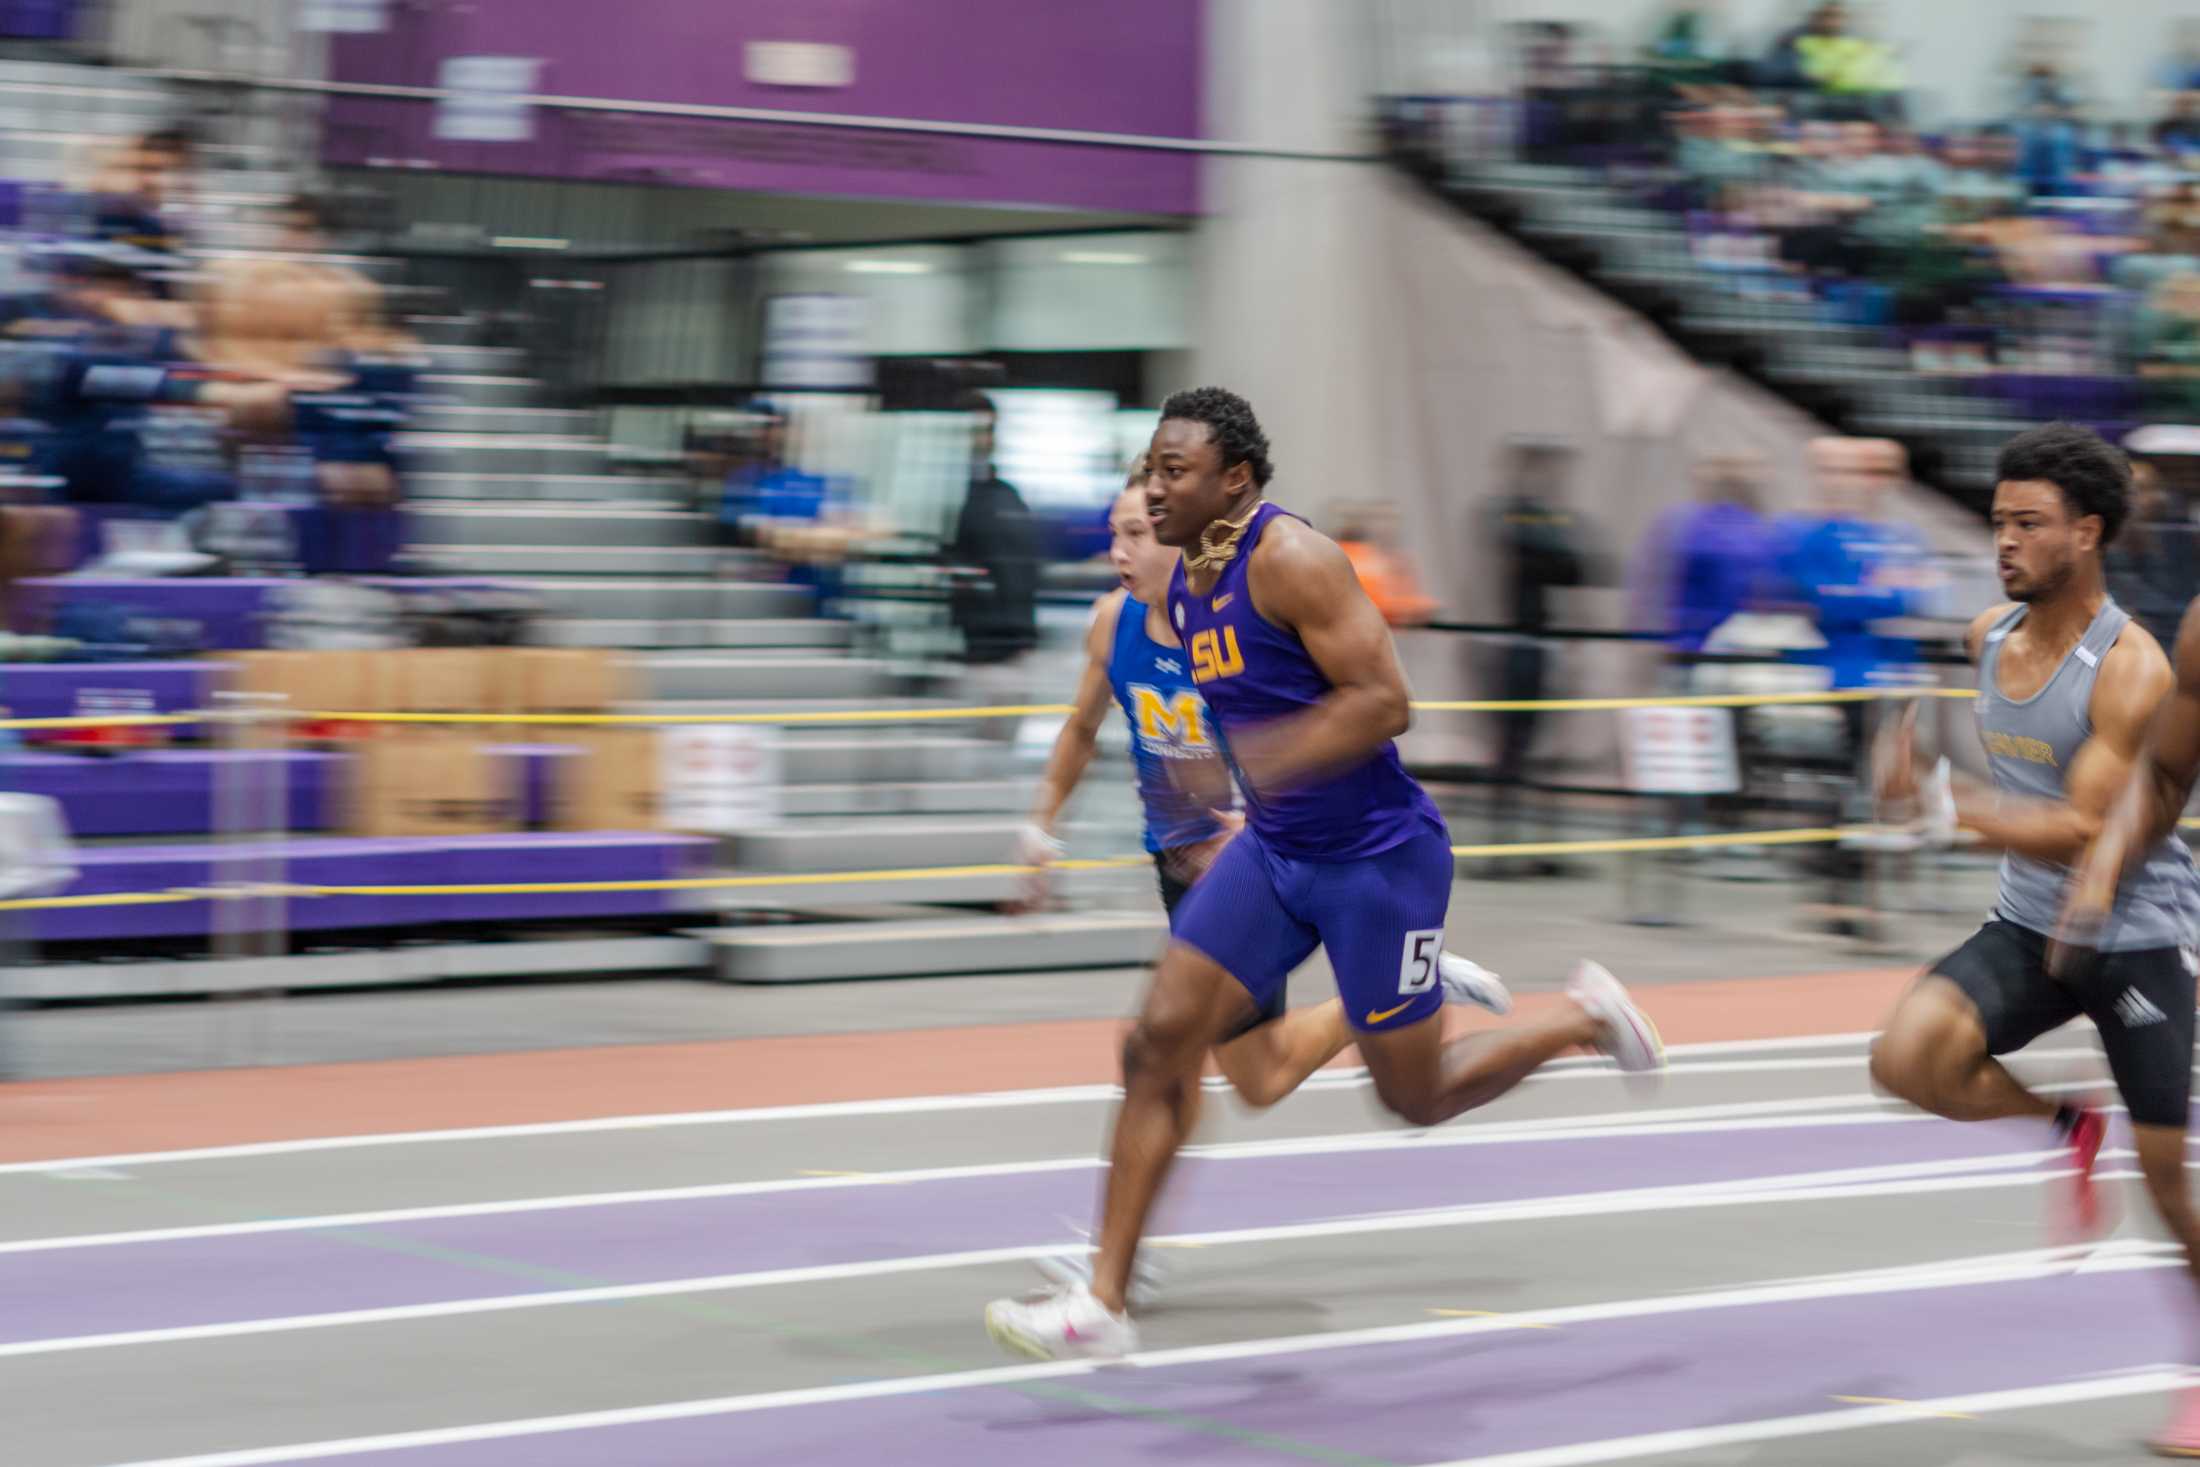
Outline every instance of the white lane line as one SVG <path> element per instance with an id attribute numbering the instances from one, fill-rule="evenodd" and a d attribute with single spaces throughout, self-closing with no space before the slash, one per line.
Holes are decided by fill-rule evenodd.
<path id="1" fill-rule="evenodd" d="M 1866 1053 L 1846 1055 L 1723 1060 L 1718 1059 L 1669 1065 L 1666 1074 L 1670 1077 L 1863 1069 L 1867 1061 Z M 1616 1073 L 1609 1060 L 1600 1057 L 1571 1064 L 1563 1060 L 1538 1071 L 1522 1083 L 1530 1085 L 1614 1078 Z M 1367 1087 L 1370 1083 L 1364 1070 L 1319 1071 L 1299 1088 L 1323 1091 L 1353 1090 Z M 2023 1059 L 2031 1061 L 2058 1061 L 2102 1058 L 2096 1048 L 2060 1048 L 2020 1051 Z M 1208 1087 L 1227 1092 L 1226 1082 Z"/>
<path id="2" fill-rule="evenodd" d="M 545 1196 L 45 1237 L 0 1242 L 0 1255 L 163 1243 L 488 1216 L 886 1186 L 1102 1169 L 1106 1159 L 1087 1152 L 1077 1156 L 878 1172 L 833 1173 L 673 1187 Z M 1908 1123 L 1931 1119 L 1921 1113 L 1871 1109 L 1872 1097 L 1813 1098 L 1582 1116 L 1563 1122 L 1536 1120 L 1448 1130 L 1394 1130 L 1197 1145 L 1184 1148 L 1185 1158 L 1225 1161 L 1393 1151 L 1443 1150 L 1488 1145 Z"/>
<path id="3" fill-rule="evenodd" d="M 2192 1373 L 2182 1366 L 2161 1365 L 2109 1376 L 2027 1387 L 1678 1430 L 1458 1460 L 1433 1467 L 1574 1467 L 1893 1425 L 1910 1424 L 1938 1415 L 1970 1416 L 2139 1395 L 2169 1393 L 2192 1382 Z"/>
<path id="4" fill-rule="evenodd" d="M 357 1149 L 783 1121 L 940 1113 L 1115 1101 L 1121 1090 L 1111 1083 L 1059 1087 L 691 1112 L 664 1113 L 406 1132 L 317 1137 L 167 1150 L 0 1163 L 0 1175 L 51 1173 Z M 1860 1043 L 1871 1036 L 1847 1033 L 1799 1038 L 1708 1042 L 1702 1046 L 1670 1045 L 1667 1054 L 1685 1059 L 1695 1053 L 1775 1052 L 1787 1048 Z M 1304 1087 L 1319 1091 L 1363 1088 L 1369 1083 L 1364 1068 L 1322 1071 Z M 1563 1061 L 1549 1072 L 1552 1077 L 1605 1078 L 1612 1073 L 1605 1059 Z M 1669 1071 L 1674 1077 L 1733 1072 L 1679 1063 Z M 1798 1067 L 1819 1068 L 1823 1061 L 1806 1060 Z"/>
<path id="5" fill-rule="evenodd" d="M 1938 1272 L 1923 1269 L 1894 1277 L 1881 1272 L 1517 1312 L 1496 1318 L 1450 1319 L 1155 1351 L 1130 1357 L 1126 1365 L 1155 1368 L 1260 1359 L 1373 1345 L 1457 1338 L 1518 1329 L 1524 1322 L 1561 1326 L 1836 1298 L 2030 1280 L 2068 1272 L 2067 1253 L 2059 1249 L 1955 1259 Z M 1044 1363 L 676 1402 L 141 1461 L 124 1467 L 247 1467 L 729 1415 L 1084 1376 L 1111 1368 L 1086 1361 Z M 2114 1253 L 2100 1265 L 2104 1271 L 2177 1267 L 2176 1260 L 2133 1251 Z M 2083 1383 L 2101 1389 L 2135 1378 L 2113 1376 Z"/>
<path id="6" fill-rule="evenodd" d="M 2059 1152 L 1851 1168 L 1331 1218 L 1311 1222 L 1154 1237 L 1152 1244 L 1200 1247 L 1546 1219 L 1894 1195 L 1912 1192 L 2031 1185 L 2055 1173 L 2026 1170 Z M 512 1295 L 13 1342 L 0 1346 L 0 1359 L 410 1321 L 936 1271 L 1060 1254 L 1065 1243 L 1048 1243 Z"/>

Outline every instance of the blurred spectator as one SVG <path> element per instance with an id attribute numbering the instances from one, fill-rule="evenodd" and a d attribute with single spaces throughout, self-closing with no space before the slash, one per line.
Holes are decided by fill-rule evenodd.
<path id="1" fill-rule="evenodd" d="M 724 482 L 718 515 L 724 538 L 740 545 L 765 548 L 777 527 L 817 523 L 825 510 L 827 486 L 821 477 L 803 472 L 787 462 L 788 418 L 769 402 L 757 401 L 747 408 L 755 425 Z"/>
<path id="2" fill-rule="evenodd" d="M 1644 52 L 1650 63 L 1663 71 L 1668 82 L 1677 85 L 1713 85 L 1746 83 L 1752 68 L 1738 53 L 1727 29 L 1724 0 L 1680 0 L 1656 21 Z"/>
<path id="3" fill-rule="evenodd" d="M 1495 698 L 1507 701 L 1539 701 L 1549 696 L 1549 652 L 1543 634 L 1552 623 L 1551 592 L 1589 582 L 1591 560 L 1576 513 L 1565 503 L 1566 482 L 1573 458 L 1572 449 L 1557 443 L 1525 442 L 1512 445 L 1504 469 L 1505 487 L 1492 508 L 1492 536 L 1511 632 L 1503 637 L 1496 672 Z M 1518 820 L 1517 800 L 1541 715 L 1528 709 L 1497 714 L 1498 746 L 1495 764 L 1501 828 Z M 1529 868 L 1541 873 L 1556 872 L 1554 863 L 1536 862 Z"/>
<path id="4" fill-rule="evenodd" d="M 1837 33 L 1842 23 L 1839 5 L 1822 4 L 1812 8 L 1798 23 L 1778 35 L 1768 50 L 1760 66 L 1757 79 L 1760 85 L 1770 88 L 1801 88 L 1807 84 L 1800 44 L 1814 34 Z"/>
<path id="5" fill-rule="evenodd" d="M 823 607 L 838 597 L 843 584 L 840 567 L 864 536 L 864 530 L 830 480 L 788 462 L 789 419 L 771 403 L 757 400 L 745 410 L 753 426 L 744 434 L 718 434 L 690 441 L 690 464 L 719 469 L 721 480 L 717 506 L 721 544 L 746 546 L 764 552 L 778 565 L 789 582 L 814 588 Z"/>
<path id="6" fill-rule="evenodd" d="M 1907 460 L 1902 445 L 1883 439 L 1821 437 L 1809 447 L 1816 501 L 1813 511 L 1790 525 L 1780 564 L 1784 583 L 1811 613 L 1826 646 L 1820 658 L 1836 689 L 1852 689 L 1899 681 L 1916 660 L 1914 640 L 1882 628 L 1884 622 L 1929 613 L 1938 579 L 1917 531 L 1891 515 L 1893 491 L 1907 481 Z"/>
<path id="7" fill-rule="evenodd" d="M 45 361 L 28 409 L 47 424 L 50 436 L 42 467 L 63 479 L 70 500 L 173 513 L 231 496 L 234 491 L 223 434 L 234 423 L 260 425 L 281 417 L 280 394 L 221 379 L 189 356 L 187 345 L 172 332 L 139 323 L 141 305 L 152 297 L 144 279 L 144 254 L 129 247 L 89 244 L 56 251 L 49 260 L 53 281 L 50 313 L 27 326 L 41 343 Z"/>
<path id="8" fill-rule="evenodd" d="M 193 200 L 197 145 L 195 135 L 186 127 L 171 127 L 148 133 L 122 144 L 107 158 L 92 181 L 94 238 L 174 256 L 188 248 L 185 216 Z"/>
<path id="9" fill-rule="evenodd" d="M 1399 627 L 1425 624 L 1434 617 L 1438 604 L 1424 592 L 1409 560 L 1398 548 L 1398 516 L 1395 506 L 1385 501 L 1372 501 L 1347 507 L 1340 513 L 1335 539 L 1352 564 L 1358 581 L 1390 625 Z"/>
<path id="10" fill-rule="evenodd" d="M 1596 136 L 1592 103 L 1598 84 L 1596 70 L 1584 59 L 1578 30 L 1570 24 L 1553 21 L 1528 22 L 1518 28 L 1521 117 L 1520 143 L 1523 157 L 1560 159 Z"/>
<path id="11" fill-rule="evenodd" d="M 1903 74 L 1899 61 L 1885 42 L 1852 32 L 1848 7 L 1834 0 L 1816 6 L 1801 25 L 1779 36 L 1766 60 L 1763 78 L 1765 85 L 1817 92 L 1824 100 L 1822 115 L 1888 118 L 1900 115 Z"/>
<path id="12" fill-rule="evenodd" d="M 1702 651 L 1707 638 L 1769 591 L 1775 546 L 1772 530 L 1760 511 L 1761 464 L 1742 456 L 1707 459 L 1696 469 L 1697 500 L 1668 511 L 1647 537 L 1636 569 L 1638 624 L 1665 633 L 1665 645 L 1676 654 Z"/>
<path id="13" fill-rule="evenodd" d="M 2166 113 L 2153 129 L 2152 140 L 2159 149 L 2181 160 L 2200 152 L 2200 90 L 2184 90 L 2175 94 L 2171 99 Z"/>
<path id="14" fill-rule="evenodd" d="M 952 539 L 944 551 L 950 564 L 977 573 L 958 583 L 952 602 L 952 620 L 963 637 L 966 661 L 977 665 L 1008 664 L 1036 647 L 1040 546 L 1037 523 L 1016 489 L 1000 477 L 993 464 L 996 412 L 983 393 L 971 392 L 959 403 L 960 409 L 973 415 L 976 425 L 970 485 Z"/>
<path id="15" fill-rule="evenodd" d="M 2075 190 L 2081 166 L 2081 110 L 2078 96 L 2056 60 L 2043 54 L 2031 60 L 2018 80 L 2014 123 L 2019 146 L 2019 175 L 2033 195 L 2059 195 Z"/>
<path id="16" fill-rule="evenodd" d="M 2191 421 L 2200 420 L 2200 268 L 2187 268 L 2165 278 L 2149 293 L 2134 318 L 2133 349 L 2147 407 L 2153 416 Z"/>
<path id="17" fill-rule="evenodd" d="M 1914 642 L 1883 625 L 1887 622 L 1928 612 L 1938 577 L 1915 530 L 1890 517 L 1893 491 L 1907 479 L 1906 453 L 1900 445 L 1884 439 L 1821 437 L 1808 448 L 1816 498 L 1815 510 L 1793 525 L 1781 564 L 1787 592 L 1809 611 L 1825 647 L 1804 657 L 1825 669 L 1832 689 L 1846 691 L 1911 681 L 1917 654 Z M 1830 931 L 1863 936 L 1877 920 L 1862 898 L 1863 857 L 1842 847 L 1828 847 L 1821 860 L 1832 889 L 1817 916 Z M 1837 807 L 1828 816 L 1869 814 L 1864 808 L 1839 809 L 1869 782 L 1858 783 L 1872 725 L 1867 702 L 1840 703 L 1843 735 L 1836 768 Z"/>

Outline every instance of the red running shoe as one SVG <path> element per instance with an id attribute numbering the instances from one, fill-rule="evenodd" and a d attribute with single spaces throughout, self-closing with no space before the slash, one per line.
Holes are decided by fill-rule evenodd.
<path id="1" fill-rule="evenodd" d="M 2173 1458 L 2200 1458 L 2200 1388 L 2188 1388 L 2182 1392 L 2169 1424 L 2148 1442 L 2149 1447 L 2156 1455 Z"/>
<path id="2" fill-rule="evenodd" d="M 2100 1111 L 2090 1106 L 2078 1106 L 2064 1142 L 2076 1172 L 2069 1184 L 2064 1220 L 2060 1228 L 2066 1242 L 2074 1244 L 2094 1241 L 2104 1235 L 2114 1224 L 2113 1212 L 2093 1176 L 2096 1160 L 2107 1136 L 2107 1122 Z"/>

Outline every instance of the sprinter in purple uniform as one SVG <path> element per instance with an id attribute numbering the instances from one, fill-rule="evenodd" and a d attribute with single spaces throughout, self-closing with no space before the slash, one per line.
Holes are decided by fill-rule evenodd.
<path id="1" fill-rule="evenodd" d="M 1183 901 L 1165 954 L 1123 1052 L 1124 1101 L 1117 1117 L 1092 1279 L 1034 1300 L 998 1300 L 986 1310 L 987 1330 L 1006 1348 L 1044 1358 L 1119 1357 L 1137 1349 L 1125 1302 L 1139 1243 L 1157 1193 L 1194 1117 L 1201 1066 L 1208 1049 L 1266 1003 L 1318 945 L 1327 951 L 1345 1012 L 1382 1103 L 1412 1124 L 1433 1125 L 1501 1096 L 1546 1062 L 1574 1048 L 1597 1048 L 1630 1072 L 1663 1067 L 1657 1032 L 1608 972 L 1586 961 L 1574 973 L 1565 1006 L 1516 1028 L 1443 1039 L 1438 961 L 1454 871 L 1448 832 L 1432 801 L 1404 770 L 1392 741 L 1410 722 L 1405 679 L 1387 628 L 1338 546 L 1263 499 L 1271 473 L 1267 440 L 1247 402 L 1224 389 L 1204 388 L 1169 398 L 1149 450 L 1148 509 L 1157 539 L 1182 551 L 1169 593 L 1169 612 L 1243 798 L 1246 824 Z"/>

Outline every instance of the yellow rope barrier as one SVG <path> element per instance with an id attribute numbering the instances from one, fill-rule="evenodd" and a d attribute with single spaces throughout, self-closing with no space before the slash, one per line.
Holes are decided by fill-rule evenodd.
<path id="1" fill-rule="evenodd" d="M 209 717 L 184 714 L 167 715 L 96 715 L 11 719 L 0 719 L 0 728 L 26 730 L 56 730 L 171 726 L 209 721 Z"/>
<path id="2" fill-rule="evenodd" d="M 1072 704 L 1048 703 L 931 708 L 772 711 L 745 713 L 582 714 L 413 712 L 290 712 L 282 715 L 292 721 L 344 724 L 566 726 L 729 724 L 820 724 L 974 720 L 1036 716 L 1065 716 L 1074 711 Z M 1827 704 L 1924 698 L 1974 699 L 1973 689 L 1923 687 L 1749 694 L 1677 695 L 1517 700 L 1418 700 L 1411 707 L 1421 712 L 1533 712 L 1610 711 L 1639 708 L 1746 707 Z M 0 729 L 36 731 L 180 726 L 214 722 L 233 715 L 214 710 L 170 714 L 100 715 L 0 719 Z"/>
<path id="3" fill-rule="evenodd" d="M 328 723 L 559 726 L 723 724 L 869 723 L 926 720 L 977 720 L 1008 717 L 1068 715 L 1075 709 L 1066 703 L 913 709 L 760 712 L 741 714 L 531 714 L 318 712 L 293 715 L 303 720 Z M 1975 699 L 1975 689 L 1917 688 L 1758 694 L 1685 695 L 1527 700 L 1421 700 L 1410 705 L 1419 712 L 1607 711 L 1640 708 L 1744 707 L 1849 703 L 1922 697 Z"/>
<path id="4" fill-rule="evenodd" d="M 727 890 L 873 883 L 924 878 L 953 879 L 1030 874 L 1039 868 L 1014 863 L 949 867 L 898 868 L 862 871 L 643 879 L 622 881 L 353 886 L 270 883 L 228 888 L 181 888 L 163 891 L 0 900 L 0 912 L 156 904 L 266 897 L 366 897 L 590 894 Z M 1469 858 L 1626 854 L 1739 847 L 1771 847 L 1831 843 L 1854 837 L 1886 834 L 1886 826 L 1816 827 L 1660 836 L 1451 846 L 1454 857 Z M 1144 868 L 1152 859 L 1144 854 L 1059 860 L 1050 869 L 1067 872 Z M 2180 821 L 2181 828 L 2200 828 L 2200 817 Z"/>
<path id="5" fill-rule="evenodd" d="M 0 911 L 113 907 L 170 904 L 206 900 L 222 894 L 211 890 L 180 888 L 151 892 L 124 892 L 0 900 Z"/>
<path id="6" fill-rule="evenodd" d="M 401 724 L 555 726 L 859 723 L 912 721 L 967 720 L 1068 714 L 1075 710 L 1067 704 L 1034 704 L 925 709 L 882 709 L 768 712 L 739 714 L 536 714 L 320 712 L 291 715 L 303 721 L 343 724 Z"/>

